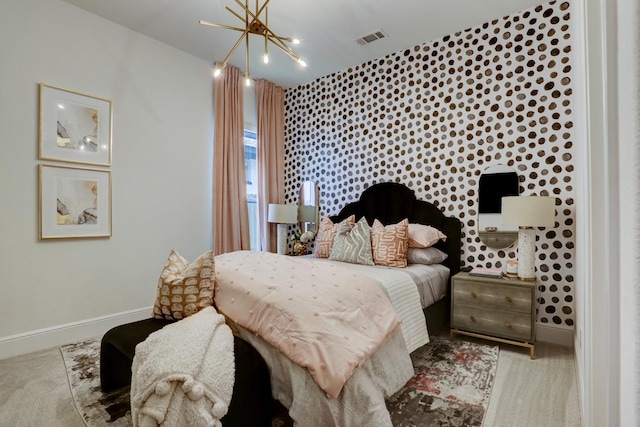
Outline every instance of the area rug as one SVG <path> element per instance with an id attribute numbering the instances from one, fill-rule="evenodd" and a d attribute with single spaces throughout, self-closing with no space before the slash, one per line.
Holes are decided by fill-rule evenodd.
<path id="1" fill-rule="evenodd" d="M 498 347 L 473 343 L 458 339 L 452 341 L 444 337 L 431 337 L 431 342 L 411 354 L 416 374 L 407 384 L 386 402 L 395 427 L 458 426 L 465 427 L 480 426 L 488 404 L 497 365 Z M 88 427 L 110 426 L 128 427 L 132 425 L 131 419 L 128 386 L 109 393 L 102 393 L 100 387 L 99 370 L 100 338 L 95 338 L 60 347 L 66 368 L 72 394 L 78 410 Z M 273 427 L 291 426 L 292 422 L 286 414 L 277 413 L 272 420 Z"/>
<path id="2" fill-rule="evenodd" d="M 453 340 L 442 337 L 431 337 L 431 342 L 411 354 L 415 372 L 414 377 L 400 390 L 387 400 L 387 405 L 394 427 L 458 426 L 463 427 L 481 426 L 491 393 L 496 371 L 499 347 L 473 343 L 459 339 Z"/>
<path id="3" fill-rule="evenodd" d="M 72 394 L 78 410 L 87 426 L 101 426 L 130 427 L 132 424 L 130 410 L 129 387 L 121 388 L 108 393 L 103 393 L 100 387 L 100 337 L 62 346 L 61 350 Z"/>

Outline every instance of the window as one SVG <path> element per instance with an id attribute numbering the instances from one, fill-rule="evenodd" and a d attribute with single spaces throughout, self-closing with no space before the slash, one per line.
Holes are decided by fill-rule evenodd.
<path id="1" fill-rule="evenodd" d="M 250 246 L 251 250 L 259 250 L 259 231 L 258 208 L 257 161 L 257 137 L 256 132 L 245 130 L 244 135 L 245 175 L 246 173 L 246 187 L 248 206 L 249 225 L 250 235 Z"/>

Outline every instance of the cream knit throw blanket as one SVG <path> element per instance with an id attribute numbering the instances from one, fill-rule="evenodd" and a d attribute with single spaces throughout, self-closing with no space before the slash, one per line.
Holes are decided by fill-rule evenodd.
<path id="1" fill-rule="evenodd" d="M 143 342 L 137 345 L 132 366 L 131 407 L 133 426 L 147 427 L 154 426 L 223 426 L 219 420 L 227 413 L 233 390 L 235 367 L 234 363 L 233 336 L 222 315 L 218 314 L 213 307 L 209 307 L 193 315 L 169 325 L 153 333 Z"/>

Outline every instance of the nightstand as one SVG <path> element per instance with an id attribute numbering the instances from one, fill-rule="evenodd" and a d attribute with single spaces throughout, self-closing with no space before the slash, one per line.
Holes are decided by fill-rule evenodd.
<path id="1" fill-rule="evenodd" d="M 535 281 L 523 281 L 512 278 L 492 278 L 476 276 L 471 276 L 464 271 L 455 275 L 452 279 L 451 324 L 451 338 L 458 334 L 482 338 L 529 348 L 531 360 L 535 357 L 535 347 L 536 289 L 537 285 Z"/>

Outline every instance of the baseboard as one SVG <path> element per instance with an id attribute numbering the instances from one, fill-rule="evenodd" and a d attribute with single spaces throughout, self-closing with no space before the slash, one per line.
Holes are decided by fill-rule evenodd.
<path id="1" fill-rule="evenodd" d="M 574 331 L 571 329 L 560 328 L 541 324 L 536 324 L 536 341 L 555 344 L 570 347 L 574 347 Z"/>
<path id="2" fill-rule="evenodd" d="M 0 359 L 11 357 L 49 348 L 92 337 L 99 336 L 115 326 L 143 319 L 149 317 L 153 307 L 146 307 L 123 312 L 45 328 L 5 337 L 0 337 Z"/>

